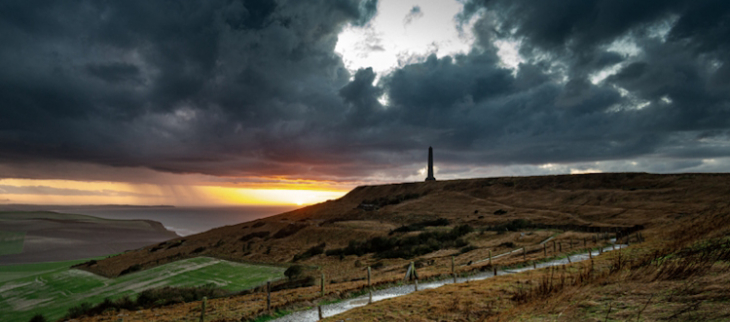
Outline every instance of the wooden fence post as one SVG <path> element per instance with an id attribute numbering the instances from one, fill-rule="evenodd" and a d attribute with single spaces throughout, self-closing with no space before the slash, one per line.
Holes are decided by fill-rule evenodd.
<path id="1" fill-rule="evenodd" d="M 270 315 L 271 311 L 271 282 L 269 281 L 267 281 L 267 299 L 266 303 L 267 307 L 267 311 Z"/>
<path id="2" fill-rule="evenodd" d="M 372 294 L 371 275 L 371 268 L 372 267 L 368 266 L 367 271 L 368 275 L 367 276 L 368 283 L 369 297 L 369 304 L 372 303 Z"/>
<path id="3" fill-rule="evenodd" d="M 553 240 L 553 252 L 556 253 L 557 253 L 556 242 L 557 241 Z"/>
<path id="4" fill-rule="evenodd" d="M 323 314 L 322 309 L 320 305 L 317 306 L 318 310 L 318 314 L 319 320 L 322 320 L 323 318 Z"/>
<path id="5" fill-rule="evenodd" d="M 558 243 L 559 251 L 560 252 L 562 252 L 562 242 L 560 242 Z"/>
<path id="6" fill-rule="evenodd" d="M 205 318 L 205 314 L 207 301 L 207 297 L 203 297 L 202 302 L 201 311 L 200 322 L 204 322 Z"/>
<path id="7" fill-rule="evenodd" d="M 323 272 L 321 275 L 321 296 L 324 296 L 325 294 L 325 275 Z"/>
<path id="8" fill-rule="evenodd" d="M 495 265 L 493 268 L 493 273 L 494 271 L 493 275 L 495 276 L 499 275 L 497 273 L 497 268 Z"/>
<path id="9" fill-rule="evenodd" d="M 457 277 L 455 273 L 455 269 L 454 256 L 452 256 L 451 261 L 452 274 L 454 282 L 455 283 L 457 283 Z M 490 251 L 490 266 L 491 264 L 491 249 Z"/>
<path id="10" fill-rule="evenodd" d="M 414 279 L 415 283 L 415 291 L 418 291 L 418 280 L 416 276 L 417 276 L 415 270 L 414 262 L 412 260 L 410 264 L 411 268 L 411 275 Z"/>

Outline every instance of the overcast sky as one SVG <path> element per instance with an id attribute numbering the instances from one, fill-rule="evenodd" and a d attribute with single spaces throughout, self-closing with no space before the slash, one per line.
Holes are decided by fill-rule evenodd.
<path id="1" fill-rule="evenodd" d="M 358 184 L 423 180 L 428 146 L 434 146 L 437 179 L 608 171 L 687 172 L 726 172 L 730 164 L 730 1 L 519 0 L 443 1 L 367 0 L 45 1 L 3 0 L 0 9 L 0 178 L 119 182 L 149 184 L 248 186 L 322 182 L 342 190 Z M 0 200 L 13 200 L 19 189 L 0 180 Z M 40 195 L 59 194 L 52 185 L 33 184 Z M 100 189 L 93 193 L 137 194 Z"/>

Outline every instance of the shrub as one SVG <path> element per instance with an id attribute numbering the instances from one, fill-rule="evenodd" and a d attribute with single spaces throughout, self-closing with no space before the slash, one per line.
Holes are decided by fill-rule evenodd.
<path id="1" fill-rule="evenodd" d="M 179 303 L 183 303 L 201 300 L 204 297 L 213 298 L 220 297 L 228 293 L 224 290 L 220 289 L 211 284 L 207 284 L 199 287 L 166 287 L 154 289 L 149 289 L 141 292 L 138 296 L 136 302 L 137 306 L 144 308 L 150 308 Z"/>
<path id="2" fill-rule="evenodd" d="M 291 266 L 285 270 L 284 275 L 288 277 L 290 281 L 293 280 L 301 275 L 303 271 L 303 267 L 299 265 L 293 265 Z"/>
<path id="3" fill-rule="evenodd" d="M 384 197 L 373 199 L 367 199 L 362 201 L 358 208 L 370 208 L 369 207 L 379 208 L 384 206 L 398 204 L 404 201 L 421 197 L 421 195 L 416 193 L 409 194 L 404 194 L 398 195 L 391 197 Z"/>
<path id="4" fill-rule="evenodd" d="M 460 249 L 460 253 L 463 254 L 471 251 L 476 249 L 478 248 L 472 245 L 469 245 Z"/>
<path id="5" fill-rule="evenodd" d="M 120 272 L 119 276 L 120 276 L 138 271 L 142 269 L 142 266 L 139 264 L 135 264 Z"/>
<path id="6" fill-rule="evenodd" d="M 295 255 L 293 261 L 297 261 L 307 259 L 320 254 L 324 253 L 325 251 L 326 244 L 325 243 L 321 243 L 321 244 L 314 246 L 310 248 L 306 251 L 301 254 L 299 254 Z"/>
<path id="7" fill-rule="evenodd" d="M 338 255 L 342 257 L 348 255 L 355 255 L 360 256 L 370 253 L 375 253 L 375 258 L 410 258 L 427 254 L 434 251 L 445 248 L 458 247 L 462 247 L 468 245 L 460 237 L 472 232 L 473 228 L 467 224 L 455 227 L 447 232 L 423 232 L 415 236 L 409 236 L 404 238 L 392 237 L 375 237 L 366 241 L 361 241 L 351 240 L 347 247 L 338 249 L 329 250 L 325 253 L 329 256 Z"/>
<path id="8" fill-rule="evenodd" d="M 185 239 L 181 239 L 172 244 L 167 247 L 167 249 L 175 248 L 180 246 L 183 245 L 186 240 Z"/>
<path id="9" fill-rule="evenodd" d="M 533 225 L 530 221 L 522 219 L 517 219 L 508 223 L 491 227 L 489 229 L 503 232 L 506 231 L 514 231 L 523 230 L 528 228 Z"/>
<path id="10" fill-rule="evenodd" d="M 503 243 L 502 243 L 498 246 L 501 247 L 514 248 L 517 246 L 512 242 L 505 242 Z"/>
<path id="11" fill-rule="evenodd" d="M 308 276 L 303 278 L 294 280 L 290 280 L 282 283 L 277 283 L 272 286 L 272 293 L 280 290 L 296 288 L 312 286 L 315 285 L 315 278 L 311 276 Z"/>
<path id="12" fill-rule="evenodd" d="M 30 322 L 45 322 L 47 321 L 45 317 L 41 314 L 35 314 L 30 320 Z"/>
<path id="13" fill-rule="evenodd" d="M 205 251 L 206 249 L 206 247 L 199 247 L 192 251 L 193 255 L 195 253 L 199 253 Z"/>
<path id="14" fill-rule="evenodd" d="M 262 238 L 262 239 L 267 237 L 271 234 L 270 233 L 269 231 L 262 231 L 260 232 L 256 232 L 250 233 L 241 237 L 239 240 L 243 242 L 249 241 L 250 240 L 254 238 Z"/>
<path id="15" fill-rule="evenodd" d="M 84 302 L 76 306 L 69 308 L 68 312 L 64 319 L 75 319 L 83 316 L 86 315 L 87 311 L 90 311 L 92 307 L 91 304 L 87 303 L 88 302 Z"/>
<path id="16" fill-rule="evenodd" d="M 507 213 L 508 212 L 502 209 L 499 209 L 495 211 L 494 214 L 495 215 L 503 215 Z"/>
<path id="17" fill-rule="evenodd" d="M 449 220 L 444 218 L 439 218 L 439 219 L 428 221 L 424 221 L 417 223 L 402 226 L 390 232 L 389 235 L 400 232 L 420 231 L 427 227 L 432 226 L 446 226 L 450 224 Z"/>
<path id="18" fill-rule="evenodd" d="M 296 233 L 307 226 L 308 225 L 296 224 L 291 224 L 287 226 L 278 231 L 277 233 L 273 235 L 273 238 L 277 238 L 276 239 L 288 237 L 295 234 Z"/>

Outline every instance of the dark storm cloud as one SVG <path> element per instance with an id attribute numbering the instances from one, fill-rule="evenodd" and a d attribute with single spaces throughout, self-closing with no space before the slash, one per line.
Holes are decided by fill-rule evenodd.
<path id="1" fill-rule="evenodd" d="M 196 173 L 223 176 L 277 176 L 349 181 L 376 174 L 396 178 L 411 174 L 403 168 L 423 161 L 426 146 L 435 146 L 439 160 L 464 168 L 483 165 L 563 163 L 640 158 L 697 158 L 730 156 L 730 150 L 721 143 L 730 125 L 730 56 L 728 49 L 730 4 L 722 1 L 633 1 L 585 0 L 541 1 L 513 0 L 467 1 L 461 19 L 474 18 L 475 47 L 468 53 L 448 57 L 431 56 L 382 76 L 365 67 L 351 75 L 334 52 L 338 33 L 348 24 L 363 26 L 376 14 L 377 0 L 263 1 L 132 1 L 118 2 L 80 1 L 4 1 L 0 6 L 0 156 L 4 176 L 13 176 L 13 165 L 71 162 L 119 167 L 141 167 L 172 173 Z M 503 66 L 496 40 L 519 41 L 523 61 L 516 70 Z M 591 81 L 601 72 L 609 73 L 598 82 Z M 24 170 L 24 175 L 39 177 L 44 175 Z M 421 12 L 414 7 L 409 17 Z"/>

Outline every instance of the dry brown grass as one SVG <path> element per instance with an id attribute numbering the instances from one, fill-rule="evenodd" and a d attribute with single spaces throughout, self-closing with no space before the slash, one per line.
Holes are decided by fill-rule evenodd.
<path id="1" fill-rule="evenodd" d="M 436 289 L 380 302 L 342 314 L 327 320 L 374 321 L 483 321 L 622 321 L 709 320 L 722 321 L 730 319 L 730 290 L 726 286 L 730 280 L 730 220 L 723 207 L 696 217 L 665 224 L 646 233 L 647 241 L 624 250 L 607 253 L 595 259 L 594 263 L 582 262 L 554 269 L 546 269 L 458 285 L 449 285 Z M 407 306 L 411 310 L 399 310 Z"/>
<path id="2" fill-rule="evenodd" d="M 561 301 L 586 302 L 580 299 L 582 290 L 613 290 L 607 285 L 624 285 L 611 279 L 628 271 L 647 277 L 651 265 L 636 266 L 636 262 L 657 258 L 687 247 L 698 240 L 722 236 L 717 227 L 728 226 L 724 217 L 730 185 L 730 175 L 700 174 L 657 175 L 647 174 L 593 174 L 589 175 L 476 179 L 362 187 L 356 189 L 341 199 L 312 206 L 258 221 L 220 228 L 185 238 L 185 242 L 178 247 L 150 252 L 154 245 L 99 262 L 89 270 L 112 277 L 130 265 L 138 263 L 147 268 L 190 256 L 195 247 L 207 247 L 206 255 L 241 261 L 287 265 L 294 255 L 322 242 L 327 242 L 327 249 L 343 247 L 351 240 L 363 240 L 376 236 L 385 236 L 393 227 L 438 218 L 447 218 L 454 225 L 467 223 L 477 228 L 501 224 L 517 219 L 552 225 L 568 224 L 601 227 L 645 225 L 652 239 L 623 253 L 621 262 L 611 261 L 613 255 L 605 255 L 596 260 L 597 271 L 592 275 L 609 274 L 601 278 L 581 279 L 576 267 L 566 278 L 573 278 L 558 291 L 549 291 L 548 301 L 560 308 Z M 357 311 L 375 320 L 431 320 L 430 315 L 447 320 L 474 320 L 505 317 L 524 318 L 512 309 L 518 307 L 532 313 L 525 319 L 552 319 L 556 317 L 534 305 L 528 293 L 542 283 L 545 271 L 528 273 L 529 277 L 505 276 L 490 281 L 449 286 L 408 296 L 414 304 L 392 300 L 396 305 L 381 303 Z M 557 232 L 546 230 L 499 234 L 489 231 L 471 233 L 464 238 L 478 249 L 458 255 L 458 249 L 445 249 L 413 260 L 422 261 L 419 273 L 423 276 L 439 276 L 450 271 L 451 256 L 455 254 L 459 272 L 484 269 L 488 261 L 468 266 L 464 264 L 488 258 L 489 249 L 495 255 L 512 249 L 503 245 L 508 242 L 528 247 L 527 261 L 543 259 L 542 247 L 535 244 Z M 377 283 L 386 283 L 400 279 L 409 260 L 401 259 L 377 260 L 372 255 L 339 257 L 319 255 L 306 260 L 301 264 L 320 268 L 306 273 L 318 277 L 324 271 L 328 281 L 335 280 L 339 283 L 327 285 L 333 296 L 340 297 L 363 287 L 364 281 L 345 282 L 364 277 L 365 267 L 383 261 L 384 267 L 375 273 Z M 261 295 L 254 294 L 209 302 L 214 308 L 213 317 L 225 320 L 255 315 L 262 308 Z M 276 305 L 309 304 L 320 299 L 314 287 L 277 292 L 274 297 Z M 657 275 L 680 276 L 708 275 L 716 269 L 716 264 L 695 266 L 672 262 L 658 268 Z M 365 211 L 357 207 L 363 200 L 417 193 L 420 197 L 373 211 Z M 587 239 L 588 247 L 595 247 L 590 233 L 566 232 L 554 239 L 563 245 L 563 253 L 584 248 L 583 238 Z M 280 239 L 268 238 L 240 242 L 241 237 L 256 231 L 269 231 L 271 235 L 293 223 L 307 226 L 292 236 Z M 162 321 L 183 316 L 197 304 L 188 304 L 177 307 L 156 309 L 155 318 Z M 521 252 L 494 261 L 499 266 L 515 265 L 524 261 Z M 663 278 L 652 281 L 634 279 L 631 283 L 665 284 L 683 281 Z M 568 306 L 562 317 L 582 311 Z M 652 316 L 655 304 L 649 304 L 645 310 L 647 317 Z M 628 309 L 613 306 L 611 316 Z M 150 319 L 152 312 L 143 311 L 139 314 Z M 528 297 L 517 301 L 518 290 Z M 547 256 L 555 256 L 550 242 Z M 708 218 L 720 222 L 707 225 Z M 588 302 L 581 307 L 598 307 Z M 618 265 L 615 272 L 611 273 L 611 265 Z M 499 215 L 494 212 L 500 209 L 507 213 Z M 574 249 L 568 246 L 572 238 Z M 575 286 L 575 278 L 582 281 Z M 398 311 L 399 304 L 406 308 Z M 374 310 L 381 313 L 365 313 Z"/>

